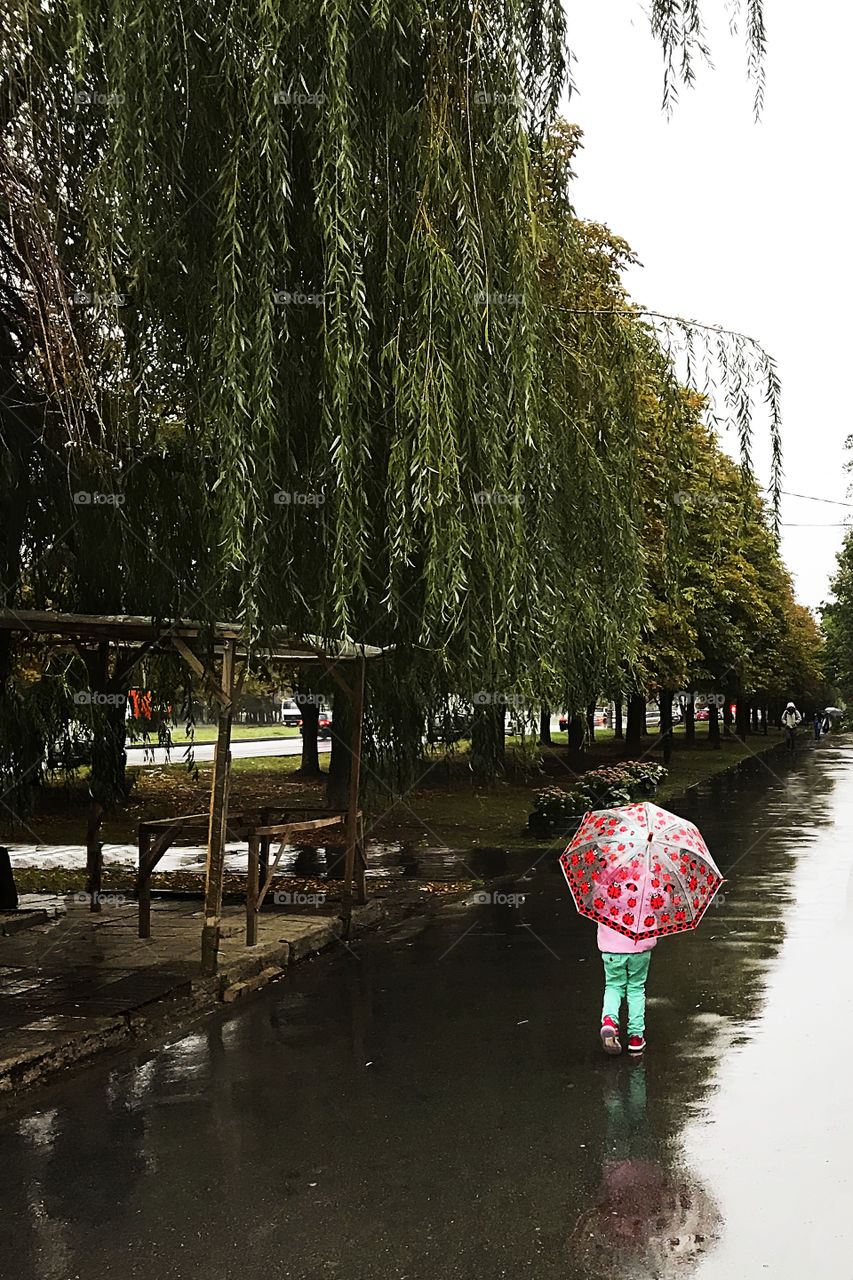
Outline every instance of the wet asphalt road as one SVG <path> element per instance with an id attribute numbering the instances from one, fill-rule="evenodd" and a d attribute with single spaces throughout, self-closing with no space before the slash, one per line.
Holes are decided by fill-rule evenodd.
<path id="1" fill-rule="evenodd" d="M 541 858 L 532 877 L 503 892 L 525 894 L 523 904 L 460 905 L 424 926 L 419 920 L 314 961 L 242 1008 L 152 1054 L 116 1058 L 40 1094 L 36 1103 L 0 1118 L 0 1277 L 19 1280 L 94 1280 L 99 1277 L 252 1280 L 256 1277 L 445 1278 L 695 1277 L 733 1280 L 853 1274 L 852 1157 L 853 1145 L 853 740 L 843 737 L 737 780 L 720 780 L 677 808 L 700 824 L 728 883 L 696 935 L 660 941 L 651 964 L 645 1060 L 607 1059 L 597 1045 L 602 976 L 593 927 L 575 915 L 552 854 Z"/>

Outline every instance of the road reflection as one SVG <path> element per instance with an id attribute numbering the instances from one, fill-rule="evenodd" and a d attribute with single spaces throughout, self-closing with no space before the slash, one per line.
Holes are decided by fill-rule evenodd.
<path id="1" fill-rule="evenodd" d="M 678 1167 L 665 1167 L 658 1158 L 653 1124 L 647 1112 L 646 1064 L 627 1061 L 606 1080 L 604 1098 L 605 1132 L 601 1155 L 601 1182 L 592 1205 L 581 1213 L 572 1236 L 574 1258 L 588 1276 L 650 1278 L 656 1280 L 689 1275 L 702 1256 L 711 1249 L 720 1236 L 721 1217 L 709 1193 Z"/>

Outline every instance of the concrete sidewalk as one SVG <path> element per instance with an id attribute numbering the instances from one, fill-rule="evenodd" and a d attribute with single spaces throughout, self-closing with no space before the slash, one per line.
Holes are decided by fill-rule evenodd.
<path id="1" fill-rule="evenodd" d="M 105 905 L 98 915 L 73 896 L 40 903 L 32 902 L 21 902 L 26 911 L 0 915 L 0 1025 L 0 1095 L 11 1095 L 67 1066 L 169 1023 L 179 1023 L 237 998 L 283 975 L 290 965 L 340 940 L 341 921 L 332 912 L 304 914 L 262 913 L 258 923 L 258 945 L 245 946 L 245 911 L 243 907 L 224 908 L 218 976 L 204 979 L 199 976 L 202 903 L 157 901 L 152 914 L 152 938 L 137 937 L 137 907 L 134 901 Z M 376 899 L 353 910 L 351 933 L 356 934 L 389 916 L 406 916 L 420 904 L 395 900 L 392 907 Z M 25 917 L 30 927 L 19 928 Z"/>

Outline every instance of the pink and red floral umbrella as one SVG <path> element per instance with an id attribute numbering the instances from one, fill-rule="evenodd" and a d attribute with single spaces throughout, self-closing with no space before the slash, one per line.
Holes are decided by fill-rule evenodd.
<path id="1" fill-rule="evenodd" d="M 634 940 L 666 935 L 696 928 L 723 880 L 697 827 L 649 802 L 587 813 L 560 862 L 579 913 L 606 925 Z"/>

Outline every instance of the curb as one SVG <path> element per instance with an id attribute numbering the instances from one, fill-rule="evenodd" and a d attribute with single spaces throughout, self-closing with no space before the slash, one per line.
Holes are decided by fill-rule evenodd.
<path id="1" fill-rule="evenodd" d="M 0 914 L 0 936 L 9 937 L 30 928 L 39 926 L 47 923 L 50 917 L 49 912 L 45 909 L 28 909 Z"/>

